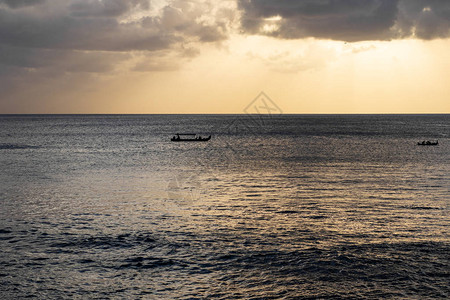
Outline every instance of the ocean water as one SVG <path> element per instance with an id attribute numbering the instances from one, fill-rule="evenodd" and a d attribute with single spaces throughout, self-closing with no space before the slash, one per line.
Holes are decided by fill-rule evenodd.
<path id="1" fill-rule="evenodd" d="M 450 115 L 78 115 L 40 116 L 0 115 L 0 299 L 80 299 L 227 299 L 401 298 L 440 299 L 450 298 Z M 207 143 L 174 143 L 169 141 L 174 133 L 192 132 L 213 137 Z M 439 139 L 439 146 L 418 146 L 417 141 Z"/>

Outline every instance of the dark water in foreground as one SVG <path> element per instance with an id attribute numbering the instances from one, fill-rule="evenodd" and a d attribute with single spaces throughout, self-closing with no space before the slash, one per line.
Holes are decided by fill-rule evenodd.
<path id="1" fill-rule="evenodd" d="M 449 236 L 450 170 L 450 116 L 285 116 L 261 119 L 248 116 L 149 116 L 0 116 L 0 294 L 2 299 L 38 298 L 43 299 L 78 298 L 215 299 L 380 298 L 450 298 L 450 240 Z M 209 143 L 170 143 L 169 138 L 175 133 L 184 131 L 214 135 Z M 435 147 L 416 146 L 423 139 L 439 139 L 440 145 Z"/>

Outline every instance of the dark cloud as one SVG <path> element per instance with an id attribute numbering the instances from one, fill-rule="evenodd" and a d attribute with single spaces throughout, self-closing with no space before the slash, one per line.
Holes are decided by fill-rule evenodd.
<path id="1" fill-rule="evenodd" d="M 120 16 L 124 14 L 130 10 L 134 8 L 149 9 L 150 5 L 148 1 L 144 0 L 110 0 L 106 1 L 90 0 L 78 0 L 73 2 L 70 6 L 70 11 L 73 16 L 84 17 L 115 17 Z"/>
<path id="2" fill-rule="evenodd" d="M 4 46 L 0 46 L 0 61 L 4 66 L 20 68 L 31 70 L 41 69 L 48 73 L 51 72 L 76 72 L 99 73 L 106 73 L 114 70 L 114 66 L 130 58 L 130 54 L 122 52 L 122 53 L 109 52 L 66 50 L 50 49 L 28 48 Z"/>
<path id="3" fill-rule="evenodd" d="M 42 99 L 61 94 L 67 95 L 87 87 L 93 87 L 97 83 L 120 76 L 129 71 L 140 72 L 173 71 L 181 67 L 184 62 L 199 55 L 199 44 L 219 42 L 227 39 L 229 32 L 229 20 L 230 16 L 207 1 L 187 0 L 170 0 L 160 9 L 152 8 L 150 0 L 0 0 L 0 109 L 15 107 L 20 111 L 31 105 L 33 100 L 27 100 L 31 96 Z M 22 104 L 15 104 L 16 100 Z M 23 103 L 28 103 L 22 108 Z"/>
<path id="4" fill-rule="evenodd" d="M 74 0 L 61 3 L 59 0 L 46 0 L 44 9 L 16 10 L 0 6 L 0 44 L 20 47 L 80 50 L 117 51 L 156 51 L 170 48 L 179 43 L 196 41 L 207 42 L 213 42 L 226 39 L 228 34 L 227 24 L 222 21 L 207 22 L 200 19 L 210 12 L 203 7 L 192 2 L 190 6 L 185 5 L 187 1 L 173 1 L 164 8 L 161 15 L 128 20 L 123 16 L 135 9 L 143 10 L 149 8 L 150 4 L 145 0 L 110 0 L 106 1 L 90 0 Z"/>
<path id="5" fill-rule="evenodd" d="M 5 3 L 8 7 L 13 8 L 18 8 L 22 7 L 31 6 L 43 3 L 46 1 L 44 0 L 0 0 L 0 5 L 3 3 Z"/>
<path id="6" fill-rule="evenodd" d="M 383 40 L 414 36 L 418 38 L 429 39 L 445 37 L 449 37 L 450 21 L 450 1 L 443 0 L 322 0 L 238 0 L 239 6 L 242 12 L 242 18 L 241 23 L 244 31 L 250 34 L 259 34 L 291 39 L 311 37 L 346 41 Z"/>
<path id="7" fill-rule="evenodd" d="M 77 50 L 121 51 L 140 50 L 157 50 L 167 48 L 179 39 L 178 37 L 162 32 L 157 28 L 144 28 L 140 22 L 133 22 L 123 23 L 113 17 L 103 18 L 108 14 L 112 14 L 112 11 L 97 12 L 103 17 L 92 18 L 91 16 L 87 17 L 73 16 L 71 6 L 68 10 L 43 13 L 39 10 L 35 13 L 27 11 L 23 12 L 14 10 L 0 9 L 0 40 L 2 44 L 21 47 L 34 48 L 66 49 Z"/>
<path id="8" fill-rule="evenodd" d="M 157 17 L 148 18 L 144 21 L 146 25 L 155 28 L 159 28 L 162 33 L 182 34 L 191 38 L 196 38 L 202 42 L 213 42 L 225 40 L 228 35 L 228 24 L 224 21 L 219 19 L 212 22 L 200 21 L 208 10 L 208 6 L 204 5 L 185 5 L 190 1 L 176 1 L 170 6 L 166 6 L 163 10 L 161 16 Z"/>
<path id="9" fill-rule="evenodd" d="M 400 12 L 397 25 L 400 32 L 405 36 L 409 34 L 413 34 L 417 37 L 423 39 L 446 38 L 450 36 L 450 1 L 444 0 L 418 0 L 410 1 L 402 0 L 399 6 Z"/>
<path id="10" fill-rule="evenodd" d="M 146 13 L 151 7 L 149 0 L 110 0 L 106 1 L 92 0 L 0 0 L 0 67 L 9 72 L 15 68 L 22 68 L 27 71 L 14 73 L 30 75 L 41 72 L 45 73 L 90 72 L 106 73 L 116 69 L 117 65 L 123 65 L 128 60 L 133 61 L 127 66 L 138 71 L 175 70 L 184 59 L 189 59 L 198 54 L 194 44 L 206 42 L 217 42 L 226 39 L 229 31 L 226 21 L 211 19 L 210 7 L 201 2 L 176 0 L 171 1 L 158 12 Z M 137 17 L 132 15 L 139 11 Z M 149 15 L 144 17 L 138 15 Z"/>

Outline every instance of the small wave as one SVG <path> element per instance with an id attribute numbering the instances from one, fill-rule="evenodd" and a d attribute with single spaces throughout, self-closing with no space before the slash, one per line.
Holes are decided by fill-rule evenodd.
<path id="1" fill-rule="evenodd" d="M 129 248 L 133 247 L 137 245 L 142 245 L 151 246 L 155 244 L 156 240 L 152 236 L 145 234 L 131 235 L 133 234 L 121 234 L 116 236 L 92 236 L 81 238 L 70 239 L 54 243 L 51 247 L 58 248 L 98 248 L 102 249 L 117 248 Z"/>
<path id="2" fill-rule="evenodd" d="M 0 144 L 0 150 L 8 150 L 25 149 L 36 149 L 40 147 L 38 146 L 28 145 L 14 144 Z"/>
<path id="3" fill-rule="evenodd" d="M 136 268 L 143 269 L 148 269 L 160 267 L 171 266 L 176 264 L 176 261 L 171 259 L 152 257 L 143 257 L 139 256 L 137 257 L 132 257 L 124 260 L 125 263 L 122 264 L 117 268 L 120 269 Z"/>
<path id="4" fill-rule="evenodd" d="M 321 219 L 328 218 L 327 216 L 321 215 L 313 215 L 308 217 L 311 219 Z"/>
<path id="5" fill-rule="evenodd" d="M 90 259 L 79 259 L 77 262 L 81 264 L 89 264 L 94 263 L 94 261 Z"/>
<path id="6" fill-rule="evenodd" d="M 424 206 L 405 206 L 404 208 L 408 209 L 417 210 L 440 210 L 442 209 L 438 207 Z"/>
<path id="7" fill-rule="evenodd" d="M 279 211 L 275 213 L 282 214 L 296 214 L 300 213 L 299 211 L 289 210 L 282 210 L 284 211 Z"/>

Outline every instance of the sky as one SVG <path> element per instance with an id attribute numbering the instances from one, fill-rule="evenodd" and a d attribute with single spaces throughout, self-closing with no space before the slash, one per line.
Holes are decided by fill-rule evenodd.
<path id="1" fill-rule="evenodd" d="M 0 113 L 135 113 L 139 114 L 174 113 L 244 113 L 247 106 L 263 91 L 284 113 L 450 113 L 450 1 L 446 0 L 132 0 L 0 0 Z"/>

